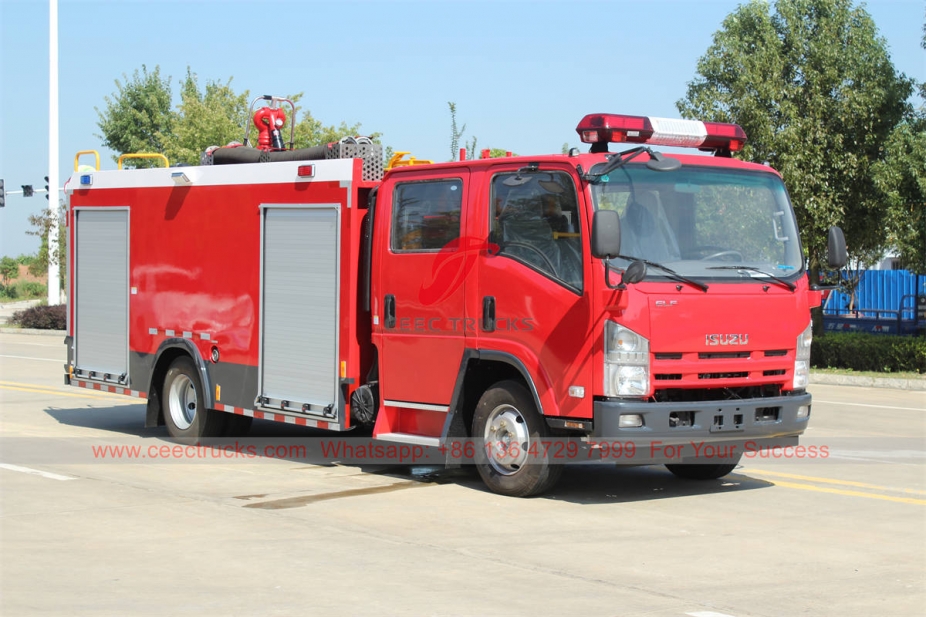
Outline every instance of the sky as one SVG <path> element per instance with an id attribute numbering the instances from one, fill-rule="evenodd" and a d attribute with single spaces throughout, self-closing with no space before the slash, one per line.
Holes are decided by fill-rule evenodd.
<path id="1" fill-rule="evenodd" d="M 450 101 L 456 102 L 458 125 L 466 124 L 463 141 L 477 137 L 479 147 L 499 147 L 521 154 L 559 153 L 564 143 L 580 146 L 574 127 L 585 114 L 603 112 L 678 118 L 675 104 L 683 95 L 722 20 L 742 2 L 737 0 L 389 0 L 251 0 L 247 2 L 210 0 L 59 0 L 59 172 L 62 185 L 73 169 L 74 154 L 80 150 L 99 149 L 104 169 L 115 169 L 112 153 L 100 145 L 97 111 L 117 89 L 116 83 L 144 65 L 171 77 L 175 99 L 188 67 L 204 82 L 233 78 L 232 88 L 251 95 L 304 93 L 301 104 L 325 124 L 361 123 L 363 132 L 381 132 L 383 144 L 421 159 L 450 159 Z M 48 165 L 49 0 L 0 0 L 0 175 L 10 192 L 27 183 L 42 188 Z M 896 69 L 919 81 L 926 81 L 926 52 L 920 47 L 926 0 L 869 0 L 865 5 L 887 43 Z M 47 207 L 42 193 L 30 198 L 9 194 L 0 215 L 0 256 L 37 252 L 39 239 L 26 234 L 29 216 Z"/>

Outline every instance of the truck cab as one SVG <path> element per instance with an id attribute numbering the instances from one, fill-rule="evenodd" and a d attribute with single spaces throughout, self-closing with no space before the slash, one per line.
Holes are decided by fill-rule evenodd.
<path id="1" fill-rule="evenodd" d="M 730 158 L 746 139 L 739 126 L 593 113 L 576 128 L 593 152 L 466 161 L 391 170 L 379 187 L 374 208 L 370 302 L 380 405 L 373 436 L 388 440 L 436 445 L 467 438 L 483 479 L 497 492 L 522 496 L 541 491 L 555 482 L 562 462 L 620 449 L 623 463 L 666 463 L 676 475 L 701 479 L 728 474 L 747 449 L 795 442 L 810 417 L 811 398 L 807 391 L 812 307 L 819 305 L 820 293 L 810 289 L 792 206 L 781 177 L 771 168 Z M 660 154 L 648 145 L 699 146 L 715 156 Z M 625 152 L 607 152 L 609 142 L 628 142 Z M 578 441 L 582 450 L 561 445 Z"/>

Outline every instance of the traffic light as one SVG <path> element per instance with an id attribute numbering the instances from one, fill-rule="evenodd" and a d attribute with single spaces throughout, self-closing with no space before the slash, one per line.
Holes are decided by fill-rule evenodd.
<path id="1" fill-rule="evenodd" d="M 47 200 L 50 199 L 49 196 L 50 195 L 49 190 L 49 178 L 46 174 L 46 176 L 44 176 L 45 184 L 45 192 L 46 190 L 45 196 Z M 30 188 L 30 194 L 31 192 L 31 186 Z"/>
<path id="2" fill-rule="evenodd" d="M 5 195 L 4 180 L 0 178 L 0 208 L 5 207 Z"/>
<path id="3" fill-rule="evenodd" d="M 32 185 L 21 185 L 21 186 L 23 193 L 23 197 L 32 197 L 34 194 L 34 190 Z"/>

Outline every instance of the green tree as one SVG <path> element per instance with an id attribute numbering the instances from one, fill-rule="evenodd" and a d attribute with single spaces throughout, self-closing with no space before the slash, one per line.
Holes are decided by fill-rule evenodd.
<path id="1" fill-rule="evenodd" d="M 794 202 L 811 271 L 815 273 L 824 260 L 826 231 L 831 224 L 843 226 L 851 255 L 863 262 L 871 262 L 881 254 L 887 242 L 885 227 L 886 206 L 872 175 L 873 165 L 884 157 L 884 147 L 893 129 L 910 109 L 906 101 L 912 91 L 912 81 L 896 70 L 869 14 L 850 0 L 779 0 L 772 6 L 762 0 L 751 0 L 727 16 L 705 55 L 698 61 L 697 74 L 677 106 L 685 117 L 740 124 L 750 138 L 741 156 L 749 161 L 768 162 L 781 172 Z"/>
<path id="2" fill-rule="evenodd" d="M 18 277 L 19 273 L 19 262 L 15 259 L 5 255 L 0 261 L 0 277 L 2 277 L 2 283 L 7 284 Z"/>
<path id="3" fill-rule="evenodd" d="M 140 73 L 137 69 L 130 78 L 123 74 L 123 81 L 115 80 L 117 92 L 104 98 L 107 107 L 102 111 L 95 107 L 99 117 L 98 126 L 101 132 L 97 137 L 101 139 L 103 145 L 115 151 L 114 161 L 123 153 L 164 153 L 166 140 L 172 136 L 174 116 L 171 110 L 171 97 L 170 78 L 161 76 L 159 66 L 150 73 L 143 64 Z M 126 160 L 126 167 L 151 167 L 160 163 L 146 159 Z"/>
<path id="4" fill-rule="evenodd" d="M 885 157 L 873 167 L 875 182 L 884 194 L 888 209 L 887 230 L 889 241 L 898 252 L 902 266 L 918 274 L 926 274 L 926 81 L 919 84 L 920 105 L 892 133 L 885 146 Z M 921 46 L 926 50 L 926 23 L 924 23 Z"/>
<path id="5" fill-rule="evenodd" d="M 457 108 L 455 103 L 448 102 L 451 115 L 451 142 L 450 146 L 452 155 L 449 161 L 456 161 L 459 155 L 459 142 L 463 137 L 466 127 L 465 123 L 462 127 L 458 127 L 456 117 Z M 474 160 L 480 158 L 481 154 L 478 148 L 478 138 L 474 135 L 471 139 L 464 142 L 464 146 L 467 160 Z M 489 158 L 501 158 L 506 157 L 508 151 L 501 148 L 490 148 Z"/>
<path id="6" fill-rule="evenodd" d="M 131 79 L 124 76 L 124 82 L 116 81 L 117 91 L 104 99 L 107 105 L 104 111 L 98 110 L 102 144 L 120 153 L 148 152 L 164 154 L 172 163 L 199 164 L 202 152 L 208 147 L 243 140 L 245 131 L 251 122 L 249 114 L 249 91 L 238 93 L 231 87 L 232 77 L 225 81 L 207 81 L 204 88 L 200 88 L 198 75 L 188 67 L 186 77 L 180 83 L 180 103 L 175 111 L 171 106 L 170 78 L 161 78 L 159 67 L 150 73 L 143 65 L 140 73 L 137 69 Z M 343 137 L 361 135 L 360 123 L 327 126 L 297 106 L 295 147 L 300 148 L 335 142 Z M 126 166 L 147 167 L 160 165 L 156 160 L 126 161 Z M 283 127 L 284 141 L 288 142 L 291 111 L 287 108 L 287 124 Z M 381 133 L 369 133 L 369 138 L 380 144 Z M 251 125 L 250 140 L 252 144 L 257 142 L 256 130 Z M 288 97 L 296 103 L 302 97 L 302 93 Z"/>
<path id="7" fill-rule="evenodd" d="M 462 127 L 458 127 L 456 117 L 457 108 L 455 102 L 448 102 L 448 106 L 451 114 L 451 139 L 450 146 L 451 156 L 449 160 L 453 161 L 457 160 L 459 151 L 459 142 L 465 132 L 466 126 L 464 123 Z M 473 149 L 477 140 L 473 137 Z"/>
<path id="8" fill-rule="evenodd" d="M 223 146 L 233 141 L 242 141 L 248 117 L 249 91 L 237 94 L 231 87 L 232 77 L 225 82 L 207 81 L 204 91 L 199 88 L 197 75 L 188 68 L 186 77 L 181 84 L 181 102 L 176 112 L 173 111 L 172 134 L 161 136 L 165 153 L 172 164 L 179 162 L 193 165 L 199 164 L 203 150 L 213 145 Z"/>
<path id="9" fill-rule="evenodd" d="M 313 117 L 309 110 L 300 111 L 299 120 L 296 125 L 295 134 L 295 147 L 302 148 L 322 145 L 339 141 L 342 137 L 363 135 L 360 122 L 350 125 L 343 121 L 338 126 L 332 125 L 326 126 L 319 120 Z M 374 142 L 379 143 L 381 133 L 372 133 L 365 136 L 370 137 Z M 288 141 L 288 133 L 283 137 Z"/>
<path id="10" fill-rule="evenodd" d="M 54 222 L 47 209 L 43 209 L 40 213 L 31 215 L 27 218 L 34 229 L 25 232 L 29 235 L 41 237 L 41 245 L 38 253 L 28 266 L 29 272 L 34 276 L 41 276 L 48 273 L 49 255 L 48 235 Z M 57 255 L 52 257 L 59 266 L 59 281 L 64 289 L 66 274 L 65 266 L 67 257 L 66 249 L 67 245 L 65 220 L 66 214 L 63 204 L 61 203 L 58 215 L 58 246 Z"/>

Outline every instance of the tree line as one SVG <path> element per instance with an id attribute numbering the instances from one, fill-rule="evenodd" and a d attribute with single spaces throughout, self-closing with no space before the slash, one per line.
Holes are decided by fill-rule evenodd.
<path id="1" fill-rule="evenodd" d="M 209 146 L 222 146 L 243 140 L 246 127 L 250 124 L 249 107 L 251 96 L 248 90 L 239 93 L 233 89 L 231 77 L 227 81 L 209 80 L 200 87 L 198 76 L 188 68 L 186 76 L 180 82 L 179 103 L 174 109 L 171 78 L 162 76 L 159 65 L 150 71 L 144 65 L 130 77 L 123 74 L 123 80 L 116 80 L 116 92 L 104 98 L 105 107 L 97 109 L 100 134 L 96 135 L 104 146 L 115 151 L 114 160 L 122 153 L 161 153 L 172 163 L 199 164 L 203 151 Z M 300 148 L 315 146 L 337 141 L 343 137 L 361 135 L 361 123 L 325 125 L 297 104 L 304 94 L 296 93 L 285 97 L 296 103 L 298 121 L 295 126 L 295 147 Z M 125 166 L 144 167 L 158 164 L 145 159 L 128 160 Z M 287 105 L 287 124 L 280 130 L 288 141 L 292 119 Z M 257 132 L 251 126 L 250 137 L 253 144 L 257 141 Z M 380 133 L 366 134 L 378 143 Z"/>
<path id="2" fill-rule="evenodd" d="M 839 224 L 845 231 L 850 255 L 855 263 L 868 266 L 878 261 L 887 247 L 896 249 L 905 268 L 917 273 L 926 273 L 926 106 L 926 83 L 919 84 L 894 69 L 886 44 L 863 5 L 855 6 L 852 0 L 778 0 L 772 5 L 762 0 L 750 0 L 726 17 L 707 52 L 698 61 L 697 74 L 676 106 L 685 117 L 718 122 L 735 122 L 743 127 L 749 139 L 740 157 L 757 163 L 768 163 L 781 173 L 795 205 L 804 247 L 813 273 L 824 261 L 826 229 Z M 910 102 L 913 92 L 919 91 L 919 105 Z M 921 45 L 926 50 L 926 22 Z"/>

